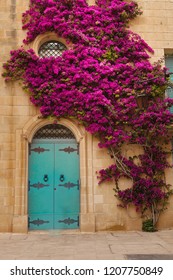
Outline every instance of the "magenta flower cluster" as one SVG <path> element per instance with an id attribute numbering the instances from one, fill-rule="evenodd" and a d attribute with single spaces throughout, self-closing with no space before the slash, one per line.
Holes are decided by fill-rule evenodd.
<path id="1" fill-rule="evenodd" d="M 51 116 L 56 117 L 74 117 L 81 121 L 89 132 L 97 136 L 100 142 L 99 147 L 109 149 L 111 157 L 115 159 L 115 164 L 99 172 L 100 182 L 113 179 L 117 182 L 121 176 L 125 176 L 133 180 L 132 188 L 122 191 L 116 188 L 116 194 L 125 207 L 127 203 L 133 203 L 137 209 L 150 208 L 153 201 L 162 202 L 168 197 L 169 190 L 167 185 L 162 181 L 165 168 L 169 167 L 167 160 L 167 154 L 161 145 L 169 140 L 169 127 L 173 119 L 173 117 L 168 108 L 173 104 L 172 100 L 163 98 L 167 82 L 165 78 L 165 70 L 159 62 L 152 65 L 149 60 L 149 54 L 154 52 L 140 36 L 128 30 L 128 23 L 142 13 L 136 3 L 119 0 L 97 0 L 95 6 L 88 6 L 85 0 L 63 0 L 59 1 L 49 0 L 30 0 L 30 9 L 23 14 L 23 29 L 27 29 L 25 44 L 32 42 L 37 36 L 46 32 L 53 32 L 65 39 L 69 48 L 59 57 L 40 58 L 31 50 L 20 49 L 11 52 L 11 58 L 4 66 L 4 75 L 7 81 L 12 80 L 23 80 L 25 90 L 29 91 L 31 101 L 35 106 L 39 106 L 43 117 Z M 140 164 L 135 164 L 135 158 L 122 158 L 120 150 L 125 143 L 142 145 L 144 150 L 143 154 L 139 156 Z M 149 104 L 147 110 L 141 110 L 137 107 L 136 98 L 140 93 L 148 96 Z"/>
<path id="2" fill-rule="evenodd" d="M 120 199 L 124 202 L 124 206 L 129 204 L 129 202 L 133 201 L 133 203 L 138 211 L 141 211 L 143 214 L 147 208 L 148 209 L 152 208 L 153 202 L 157 205 L 158 203 L 160 207 L 160 201 L 163 200 L 167 199 L 167 193 L 163 192 L 160 187 L 161 183 L 163 188 L 166 184 L 162 181 L 153 180 L 149 178 L 141 178 L 141 179 L 135 182 L 133 188 L 128 188 L 124 191 L 118 190 L 118 195 Z"/>

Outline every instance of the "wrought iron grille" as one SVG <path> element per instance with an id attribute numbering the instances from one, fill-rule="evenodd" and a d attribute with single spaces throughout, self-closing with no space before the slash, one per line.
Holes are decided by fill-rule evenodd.
<path id="1" fill-rule="evenodd" d="M 51 124 L 47 125 L 38 130 L 34 136 L 33 140 L 34 139 L 75 139 L 75 137 L 74 135 L 69 129 L 62 125 L 56 124 Z"/>
<path id="2" fill-rule="evenodd" d="M 41 58 L 50 57 L 57 57 L 62 55 L 63 51 L 67 50 L 66 46 L 62 43 L 58 41 L 48 41 L 41 45 L 41 47 L 39 49 L 38 53 Z"/>
<path id="3" fill-rule="evenodd" d="M 173 98 L 173 88 L 169 86 L 168 86 L 165 92 L 165 94 L 166 98 L 170 97 L 168 98 Z M 170 110 L 171 113 L 173 113 L 173 106 L 171 106 L 169 110 Z"/>

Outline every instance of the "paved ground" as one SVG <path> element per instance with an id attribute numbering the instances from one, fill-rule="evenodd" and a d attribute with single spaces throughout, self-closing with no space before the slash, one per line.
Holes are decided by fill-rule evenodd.
<path id="1" fill-rule="evenodd" d="M 24 234 L 0 233 L 0 260 L 6 260 L 10 259 L 13 260 L 27 260 L 25 259 L 34 260 L 48 259 L 59 260 L 77 260 L 75 259 L 84 260 L 102 260 L 145 259 L 169 259 L 173 260 L 173 229 L 168 230 L 164 230 L 152 233 L 135 231 L 131 232 L 112 232 L 86 233 L 82 233 L 75 231 L 62 231 L 32 232 Z"/>

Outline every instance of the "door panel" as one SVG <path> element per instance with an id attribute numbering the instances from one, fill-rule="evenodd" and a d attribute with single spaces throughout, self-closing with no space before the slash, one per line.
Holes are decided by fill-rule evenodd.
<path id="1" fill-rule="evenodd" d="M 32 144 L 30 149 L 29 162 L 29 183 L 28 190 L 29 188 L 28 201 L 29 223 L 29 229 L 50 229 L 57 228 L 55 229 L 78 228 L 79 226 L 79 177 L 79 163 L 78 144 L 56 144 L 54 143 L 46 144 L 40 143 L 42 144 Z"/>
<path id="2" fill-rule="evenodd" d="M 50 225 L 51 224 L 53 208 L 52 199 L 53 201 L 53 191 L 54 175 L 53 171 L 54 161 L 54 147 L 50 144 L 32 144 L 30 149 L 29 162 L 29 184 L 28 205 L 28 209 L 30 216 L 31 214 L 30 220 L 30 225 L 29 225 L 31 229 L 36 227 L 43 228 L 47 228 L 49 223 L 34 223 L 34 219 L 39 219 L 44 221 L 46 215 L 46 221 L 50 221 Z"/>
<path id="3" fill-rule="evenodd" d="M 76 144 L 59 144 L 55 146 L 55 183 L 54 206 L 54 211 L 55 215 L 61 215 L 64 217 L 59 219 L 63 220 L 70 218 L 75 215 L 75 220 L 79 213 L 79 167 L 78 169 L 79 164 L 78 145 Z M 79 224 L 68 223 L 66 224 L 62 222 L 60 223 L 55 222 L 55 227 L 57 228 L 64 226 L 64 228 L 68 227 L 73 229 L 75 224 L 77 228 Z"/>

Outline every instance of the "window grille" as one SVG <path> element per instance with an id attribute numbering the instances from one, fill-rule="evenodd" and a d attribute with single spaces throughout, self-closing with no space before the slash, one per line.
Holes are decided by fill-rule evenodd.
<path id="1" fill-rule="evenodd" d="M 33 140 L 34 139 L 75 139 L 75 137 L 74 135 L 69 129 L 62 125 L 56 124 L 51 124 L 47 125 L 38 130 L 34 136 Z"/>
<path id="2" fill-rule="evenodd" d="M 62 55 L 63 51 L 67 50 L 67 47 L 62 43 L 58 41 L 48 41 L 41 45 L 41 47 L 39 49 L 38 54 L 41 58 L 50 57 L 57 57 Z"/>
<path id="3" fill-rule="evenodd" d="M 168 74 L 169 72 L 172 73 L 173 71 L 173 56 L 171 55 L 167 55 L 165 58 L 165 65 L 167 69 L 168 67 Z M 173 88 L 169 86 L 168 87 L 166 90 L 166 97 L 173 98 Z M 173 74 L 171 74 L 170 77 L 170 82 L 172 82 L 173 84 Z M 172 114 L 173 112 L 173 106 L 171 106 L 170 111 Z"/>

